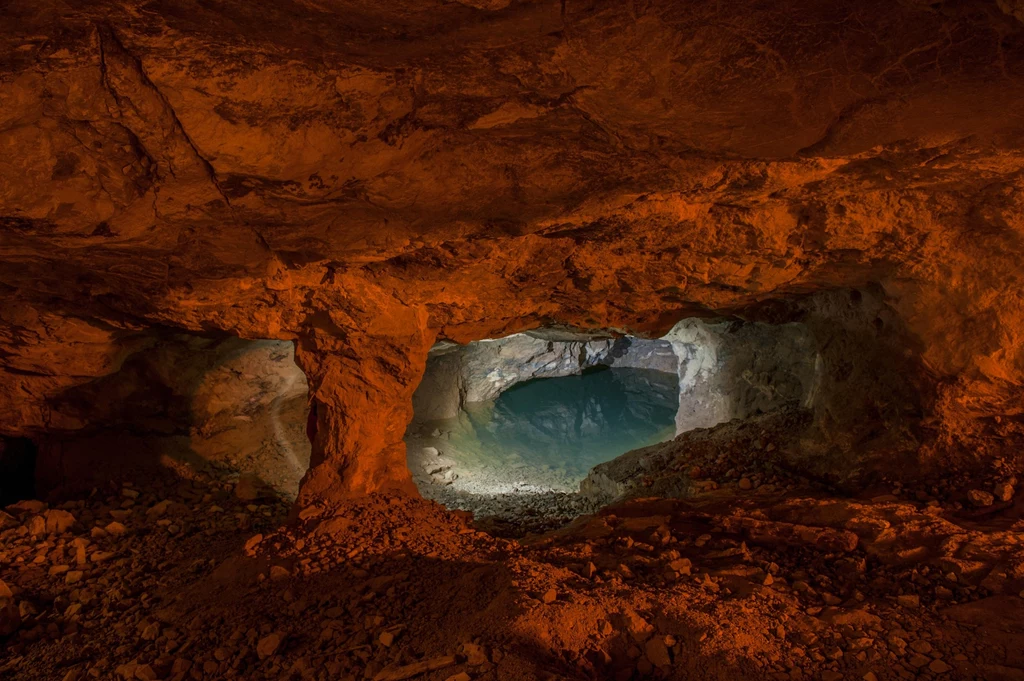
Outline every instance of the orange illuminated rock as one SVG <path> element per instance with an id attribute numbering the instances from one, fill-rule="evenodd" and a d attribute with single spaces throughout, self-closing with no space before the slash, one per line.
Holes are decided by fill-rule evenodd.
<path id="1" fill-rule="evenodd" d="M 381 490 L 413 492 L 402 441 L 413 393 L 435 338 L 465 342 L 547 325 L 659 334 L 692 315 L 789 322 L 817 314 L 813 352 L 821 354 L 824 380 L 809 456 L 829 471 L 857 453 L 848 470 L 887 465 L 911 477 L 923 467 L 991 460 L 1016 446 L 1024 372 L 1023 134 L 1014 112 L 1024 97 L 1024 47 L 1019 2 L 749 2 L 588 3 L 526 2 L 279 3 L 269 0 L 143 12 L 126 0 L 66 4 L 22 1 L 1 23 L 0 103 L 0 434 L 38 439 L 43 469 L 63 481 L 92 474 L 64 445 L 97 426 L 90 414 L 61 410 L 60 396 L 118 371 L 127 359 L 173 331 L 295 341 L 314 407 L 312 464 L 303 482 L 299 505 Z M 844 389 L 850 376 L 878 378 L 873 389 Z M 800 302 L 815 292 L 834 296 L 813 310 Z"/>

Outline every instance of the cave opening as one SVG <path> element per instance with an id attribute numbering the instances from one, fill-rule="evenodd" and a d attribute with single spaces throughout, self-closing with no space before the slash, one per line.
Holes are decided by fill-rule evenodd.
<path id="1" fill-rule="evenodd" d="M 574 491 L 592 467 L 629 450 L 662 442 L 674 436 L 679 399 L 676 375 L 652 369 L 602 366 L 584 368 L 578 375 L 533 379 L 511 386 L 491 402 L 466 405 L 464 418 L 456 419 L 445 433 L 450 448 L 476 454 L 481 466 L 508 459 L 517 472 L 510 480 L 497 480 L 482 485 L 482 489 L 496 491 L 537 490 Z"/>
<path id="2" fill-rule="evenodd" d="M 693 319 L 682 320 L 661 338 L 613 337 L 609 332 L 581 333 L 544 329 L 459 345 L 443 341 L 432 347 L 423 379 L 413 397 L 414 417 L 405 435 L 409 468 L 421 493 L 448 506 L 511 522 L 528 517 L 569 518 L 589 511 L 622 495 L 617 488 L 609 492 L 604 469 L 631 452 L 656 452 L 682 433 L 780 410 L 809 410 L 820 382 L 821 364 L 810 329 L 801 322 L 770 323 L 729 319 Z"/>

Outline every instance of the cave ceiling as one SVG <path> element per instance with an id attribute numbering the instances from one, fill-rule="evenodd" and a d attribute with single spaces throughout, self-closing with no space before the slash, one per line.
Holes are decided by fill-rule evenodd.
<path id="1" fill-rule="evenodd" d="M 972 416 L 1017 414 L 1024 370 L 1024 303 L 1021 299 L 1024 31 L 1014 2 L 829 2 L 818 0 L 695 2 L 223 0 L 219 1 L 9 0 L 0 7 L 0 357 L 0 423 L 12 435 L 48 427 L 47 401 L 71 385 L 110 373 L 156 329 L 300 340 L 299 357 L 317 390 L 332 375 L 315 357 L 373 358 L 383 375 L 403 374 L 406 354 L 421 355 L 439 337 L 462 342 L 545 326 L 658 334 L 686 315 L 740 314 L 763 301 L 794 299 L 822 290 L 874 286 L 888 299 L 922 368 L 951 387 L 934 399 L 957 404 Z"/>

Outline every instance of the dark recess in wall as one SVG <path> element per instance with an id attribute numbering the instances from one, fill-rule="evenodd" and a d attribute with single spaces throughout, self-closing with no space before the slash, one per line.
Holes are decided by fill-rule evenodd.
<path id="1" fill-rule="evenodd" d="M 0 438 L 0 507 L 22 500 L 35 498 L 36 493 L 35 484 L 35 470 L 37 455 L 37 449 L 34 443 L 27 438 L 5 438 Z"/>

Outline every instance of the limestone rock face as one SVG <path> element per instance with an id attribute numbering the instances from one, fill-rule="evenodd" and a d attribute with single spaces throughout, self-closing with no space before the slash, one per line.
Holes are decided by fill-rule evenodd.
<path id="1" fill-rule="evenodd" d="M 236 338 L 211 339 L 181 334 L 163 334 L 127 359 L 117 372 L 69 390 L 49 402 L 50 428 L 36 436 L 39 460 L 37 479 L 43 490 L 70 489 L 137 470 L 158 467 L 164 458 L 200 467 L 210 466 L 219 471 L 243 471 L 292 498 L 297 494 L 299 481 L 308 467 L 310 446 L 305 431 L 308 409 L 306 377 L 296 365 L 291 341 L 248 341 Z"/>
<path id="2" fill-rule="evenodd" d="M 698 428 L 707 428 L 736 418 L 743 419 L 755 414 L 793 405 L 809 407 L 814 401 L 820 366 L 817 349 L 807 327 L 798 323 L 774 325 L 765 323 L 739 324 L 726 322 L 708 323 L 698 320 L 683 320 L 665 336 L 679 358 L 680 407 L 676 417 L 676 433 L 682 433 Z"/>
<path id="3" fill-rule="evenodd" d="M 1022 126 L 1016 112 L 1024 96 L 1024 34 L 1018 2 L 983 0 L 944 3 L 810 0 L 778 3 L 489 1 L 313 2 L 254 0 L 215 3 L 13 0 L 0 7 L 0 434 L 39 438 L 55 427 L 55 406 L 71 391 L 114 373 L 165 329 L 293 341 L 315 405 L 312 465 L 303 485 L 302 501 L 393 488 L 412 490 L 401 441 L 429 349 L 440 338 L 464 343 L 552 325 L 661 336 L 682 318 L 700 315 L 786 322 L 809 295 L 836 296 L 807 313 L 816 341 L 831 333 L 842 342 L 816 348 L 833 356 L 818 405 L 852 420 L 847 396 L 879 423 L 895 411 L 921 425 L 913 460 L 975 462 L 1016 450 L 1024 380 Z M 905 374 L 912 398 L 838 394 L 830 388 L 871 383 L 871 359 Z M 860 440 L 833 435 L 822 452 L 848 452 Z M 881 335 L 894 342 L 862 354 L 857 343 Z"/>
<path id="4" fill-rule="evenodd" d="M 641 368 L 676 374 L 679 363 L 670 343 L 664 340 L 629 337 L 605 340 L 551 341 L 525 333 L 463 346 L 442 345 L 432 349 L 424 377 L 413 396 L 413 406 L 416 419 L 420 421 L 454 418 L 466 404 L 484 402 L 495 399 L 500 393 L 518 383 L 533 379 L 576 375 L 586 369 L 599 366 L 627 368 Z"/>

